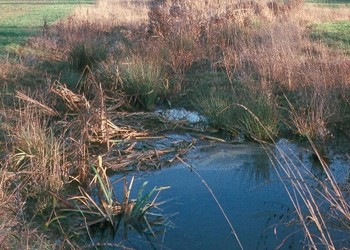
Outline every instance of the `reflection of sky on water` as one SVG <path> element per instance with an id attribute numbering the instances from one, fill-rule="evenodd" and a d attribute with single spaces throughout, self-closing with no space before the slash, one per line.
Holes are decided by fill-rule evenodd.
<path id="1" fill-rule="evenodd" d="M 302 249 L 303 234 L 297 225 L 294 210 L 283 186 L 280 182 L 265 150 L 255 144 L 242 144 L 236 145 L 199 143 L 196 148 L 185 156 L 184 160 L 194 168 L 211 188 L 233 225 L 245 249 L 273 249 L 283 242 L 282 248 Z M 170 218 L 175 227 L 167 228 L 164 235 L 152 240 L 153 245 L 148 244 L 146 239 L 136 234 L 130 234 L 128 240 L 124 241 L 125 245 L 139 249 L 167 249 L 238 249 L 238 245 L 230 230 L 228 225 L 214 200 L 201 180 L 183 164 L 177 163 L 169 168 L 159 171 L 144 173 L 138 173 L 132 196 L 136 197 L 137 190 L 144 181 L 149 181 L 148 188 L 156 186 L 172 186 L 160 194 L 160 199 L 169 201 L 161 206 L 163 215 L 175 215 Z M 312 162 L 311 152 L 297 145 L 281 139 L 276 145 L 285 152 L 292 163 L 301 168 L 304 164 L 314 174 L 322 177 L 322 170 Z M 348 163 L 341 157 L 335 156 L 331 159 L 330 166 L 339 181 L 345 182 L 349 174 Z M 277 149 L 272 148 L 279 160 L 281 156 Z M 116 187 L 117 191 L 122 189 Z"/>

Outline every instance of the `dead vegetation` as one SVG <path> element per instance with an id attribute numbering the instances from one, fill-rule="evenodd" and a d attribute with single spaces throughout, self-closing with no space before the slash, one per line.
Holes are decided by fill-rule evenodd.
<path id="1" fill-rule="evenodd" d="M 0 218 L 10 217 L 8 221 L 0 221 L 0 245 L 29 248 L 25 241 L 32 237 L 44 247 L 47 242 L 29 226 L 18 234 L 12 232 L 25 223 L 24 214 L 26 201 L 31 197 L 37 199 L 34 214 L 41 214 L 54 203 L 55 196 L 47 196 L 48 192 L 64 195 L 66 184 L 74 182 L 84 186 L 95 176 L 90 167 L 100 164 L 110 171 L 126 171 L 159 169 L 186 153 L 193 145 L 194 141 L 177 141 L 159 149 L 153 142 L 164 137 L 160 132 L 181 128 L 193 130 L 184 122 L 169 121 L 160 114 L 145 112 L 160 104 L 184 103 L 208 115 L 212 124 L 233 134 L 243 132 L 257 140 L 269 138 L 271 132 L 278 135 L 280 123 L 286 125 L 288 132 L 321 140 L 330 138 L 330 124 L 335 122 L 346 123 L 350 105 L 350 58 L 344 51 L 333 50 L 320 42 L 312 41 L 309 36 L 309 24 L 319 21 L 349 18 L 348 10 L 323 9 L 305 4 L 300 0 L 280 1 L 223 1 L 153 0 L 149 2 L 105 0 L 88 9 L 79 9 L 69 18 L 46 28 L 42 35 L 29 40 L 26 48 L 14 52 L 14 63 L 6 62 L 0 64 L 0 76 L 3 87 L 1 113 L 1 145 L 0 202 L 4 215 Z M 62 246 L 75 248 L 74 244 L 63 235 Z M 270 131 L 266 134 L 255 118 L 262 122 Z M 253 119 L 249 112 L 256 115 Z"/>
<path id="2" fill-rule="evenodd" d="M 273 111 L 277 106 L 291 111 L 291 105 L 295 111 L 291 116 L 283 116 L 276 119 L 283 119 L 295 134 L 303 136 L 311 133 L 314 139 L 319 140 L 329 133 L 319 132 L 317 128 L 322 127 L 321 131 L 327 131 L 332 123 L 346 116 L 349 100 L 348 94 L 349 82 L 349 58 L 346 51 L 332 50 L 322 43 L 310 39 L 309 26 L 320 19 L 311 20 L 300 16 L 306 9 L 312 8 L 301 1 L 231 1 L 227 3 L 220 1 L 195 2 L 181 1 L 155 1 L 150 4 L 148 33 L 152 48 L 152 55 L 161 58 L 169 75 L 173 75 L 171 92 L 193 92 L 187 97 L 197 100 L 195 107 L 206 114 L 224 112 L 233 119 L 226 118 L 222 120 L 221 128 L 231 131 L 251 131 L 256 134 L 261 134 L 263 139 L 269 138 L 254 123 L 254 119 L 244 121 L 244 125 L 236 120 L 237 114 L 230 102 L 243 104 L 257 114 L 260 120 L 272 121 L 264 125 L 268 127 L 276 127 L 275 120 L 266 114 L 276 114 L 276 111 L 268 112 L 254 105 L 255 100 L 265 100 L 265 104 Z M 337 20 L 349 18 L 347 14 L 340 8 L 331 17 L 326 9 L 324 18 Z M 209 72 L 218 75 L 227 75 L 211 81 L 202 76 Z M 206 102 L 217 103 L 217 111 L 212 104 L 206 110 Z M 217 126 L 218 122 L 215 114 L 210 121 Z M 218 98 L 218 100 L 207 100 L 208 92 L 212 99 Z M 245 92 L 252 92 L 255 94 L 247 97 Z M 198 78 L 193 80 L 193 72 Z M 227 104 L 224 108 L 219 102 Z M 317 99 L 317 105 L 313 102 Z"/>
<path id="3" fill-rule="evenodd" d="M 25 219 L 16 214 L 21 212 L 23 216 L 28 216 L 27 209 L 31 210 L 30 217 L 44 216 L 45 223 L 52 225 L 51 219 L 55 216 L 50 212 L 46 214 L 46 210 L 56 209 L 53 202 L 59 195 L 61 199 L 65 199 L 65 187 L 71 183 L 76 183 L 80 186 L 87 188 L 94 175 L 90 166 L 102 166 L 110 172 L 117 172 L 160 169 L 176 159 L 176 156 L 184 154 L 192 147 L 194 142 L 179 142 L 170 143 L 165 147 L 159 148 L 151 142 L 165 137 L 156 133 L 178 126 L 176 121 L 168 121 L 162 115 L 148 113 L 130 114 L 119 108 L 127 106 L 127 97 L 121 94 L 113 97 L 106 94 L 99 83 L 94 79 L 92 71 L 88 70 L 87 76 L 80 86 L 85 91 L 80 94 L 69 89 L 57 79 L 40 91 L 16 91 L 11 105 L 3 108 L 1 113 L 2 125 L 2 149 L 1 184 L 3 216 L 10 216 L 13 220 L 1 222 L 2 230 L 0 239 L 3 245 L 15 245 L 22 248 L 33 248 L 36 243 L 23 247 L 24 242 L 16 240 L 17 235 L 26 239 L 40 237 L 35 231 L 28 232 L 27 236 L 14 233 L 15 228 L 23 224 Z M 61 242 L 60 247 L 74 248 L 78 247 L 73 241 L 66 239 Z M 28 199 L 35 199 L 34 205 L 24 205 Z M 14 205 L 20 209 L 12 212 Z M 45 241 L 39 246 L 44 248 Z M 26 225 L 32 231 L 32 226 Z"/>

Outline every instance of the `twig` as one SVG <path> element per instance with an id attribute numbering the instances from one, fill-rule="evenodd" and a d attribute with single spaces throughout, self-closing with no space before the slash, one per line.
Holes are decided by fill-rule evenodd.
<path id="1" fill-rule="evenodd" d="M 16 93 L 15 97 L 16 97 L 23 100 L 33 104 L 43 109 L 44 112 L 49 115 L 54 116 L 58 115 L 58 112 L 57 112 L 46 105 L 37 101 L 22 93 L 18 91 L 16 91 Z"/>

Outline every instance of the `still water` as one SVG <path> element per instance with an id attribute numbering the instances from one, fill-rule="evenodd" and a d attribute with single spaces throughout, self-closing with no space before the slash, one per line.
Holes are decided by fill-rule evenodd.
<path id="1" fill-rule="evenodd" d="M 130 230 L 126 239 L 118 234 L 114 235 L 114 242 L 133 249 L 240 249 L 238 242 L 234 236 L 228 223 L 213 196 L 208 189 L 207 184 L 217 199 L 232 225 L 244 249 L 306 249 L 304 236 L 291 202 L 286 193 L 286 188 L 291 188 L 286 180 L 286 187 L 277 175 L 270 158 L 271 152 L 279 159 L 281 154 L 272 147 L 267 148 L 272 151 L 268 154 L 265 149 L 259 145 L 251 143 L 237 144 L 228 144 L 208 142 L 200 142 L 193 150 L 181 157 L 186 164 L 178 161 L 166 168 L 156 171 L 133 173 L 136 179 L 131 197 L 136 197 L 138 190 L 144 182 L 148 182 L 147 188 L 170 186 L 170 188 L 161 192 L 158 201 L 166 201 L 156 212 L 168 217 L 168 224 L 156 238 L 148 237 Z M 280 140 L 277 144 L 278 148 L 283 150 L 296 166 L 300 165 L 323 179 L 322 170 L 318 164 L 313 162 L 311 152 L 307 148 L 290 142 L 286 140 Z M 349 158 L 343 155 L 339 155 L 331 152 L 331 158 L 329 165 L 338 182 L 344 184 L 348 182 L 349 176 Z M 337 233 L 337 237 L 343 241 L 337 243 L 340 247 L 350 247 L 350 236 L 346 233 Z M 117 193 L 122 189 L 120 182 L 114 186 Z M 120 175 L 112 176 L 112 181 L 118 179 Z M 190 166 L 196 171 L 191 171 Z M 132 178 L 130 173 L 127 178 Z"/>

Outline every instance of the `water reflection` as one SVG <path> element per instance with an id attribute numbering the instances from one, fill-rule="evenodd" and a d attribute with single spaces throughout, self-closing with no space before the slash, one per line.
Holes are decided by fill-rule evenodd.
<path id="1" fill-rule="evenodd" d="M 126 226 L 126 227 L 115 230 L 111 226 L 106 224 L 105 226 L 100 226 L 99 228 L 95 228 L 91 230 L 91 235 L 93 238 L 94 246 L 98 247 L 98 249 L 167 249 L 162 243 L 162 237 L 166 234 L 167 226 L 165 225 L 155 230 L 154 234 L 145 233 L 145 232 L 137 230 L 133 227 Z"/>
<path id="2" fill-rule="evenodd" d="M 300 228 L 303 222 L 306 224 L 305 231 L 311 232 L 305 238 L 305 244 L 308 243 L 323 246 L 329 246 L 339 248 L 350 244 L 349 232 L 350 227 L 343 225 L 344 221 L 349 221 L 349 214 L 347 211 L 349 204 L 349 199 L 344 197 L 339 188 L 344 185 L 348 186 L 347 181 L 347 177 L 349 174 L 349 161 L 340 160 L 336 152 L 331 150 L 327 150 L 329 159 L 327 163 L 318 161 L 316 163 L 313 151 L 298 146 L 285 140 L 280 140 L 275 149 L 274 154 L 275 159 L 274 164 L 278 166 L 276 169 L 280 175 L 296 210 L 300 212 L 296 218 L 300 218 Z"/>
<path id="3" fill-rule="evenodd" d="M 237 170 L 238 174 L 242 176 L 242 180 L 246 181 L 247 182 L 252 181 L 258 184 L 266 183 L 270 181 L 271 181 L 271 177 L 275 174 L 274 170 L 270 162 L 270 160 L 266 153 L 262 152 L 264 153 L 258 154 L 254 154 L 249 157 L 251 157 L 251 161 L 244 162 L 242 167 L 238 168 Z"/>
<path id="4" fill-rule="evenodd" d="M 166 216 L 161 212 L 160 207 L 164 202 L 158 199 L 161 192 L 167 191 L 168 187 L 147 187 L 147 182 L 140 180 L 138 184 L 134 186 L 134 176 L 120 177 L 111 177 L 111 182 L 115 191 L 114 198 L 114 207 L 101 200 L 104 209 L 98 211 L 102 214 L 106 213 L 105 217 L 109 216 L 105 221 L 96 220 L 92 223 L 85 223 L 90 226 L 89 234 L 93 242 L 92 246 L 103 246 L 126 247 L 133 245 L 140 241 L 144 246 L 147 242 L 151 249 L 155 249 L 162 244 L 159 239 L 172 225 Z M 131 241 L 128 239 L 135 239 Z"/>
<path id="5" fill-rule="evenodd" d="M 279 247 L 283 249 L 302 249 L 306 245 L 303 231 L 293 206 L 285 190 L 291 188 L 289 183 L 280 183 L 275 167 L 279 167 L 278 163 L 291 164 L 300 170 L 305 179 L 317 188 L 320 183 L 316 180 L 324 180 L 324 170 L 311 162 L 310 158 L 311 152 L 306 148 L 282 139 L 275 147 L 263 148 L 255 144 L 233 145 L 213 143 L 197 145 L 196 149 L 186 155 L 184 160 L 194 168 L 208 184 L 230 219 L 245 249 L 274 249 Z M 164 227 L 154 239 L 135 232 L 129 231 L 127 240 L 120 236 L 116 237 L 114 242 L 122 241 L 128 246 L 139 249 L 238 249 L 238 246 L 220 210 L 201 180 L 183 164 L 177 163 L 169 168 L 159 171 L 138 173 L 139 185 L 145 180 L 149 181 L 149 186 L 172 186 L 169 190 L 161 194 L 162 200 L 169 200 L 162 207 L 164 215 L 177 214 L 170 218 L 173 227 Z M 330 167 L 340 183 L 347 182 L 349 174 L 349 162 L 340 160 L 345 158 L 332 157 Z M 348 243 L 349 239 L 339 234 L 338 240 L 345 239 L 341 245 Z M 310 173 L 319 179 L 306 178 Z"/>

